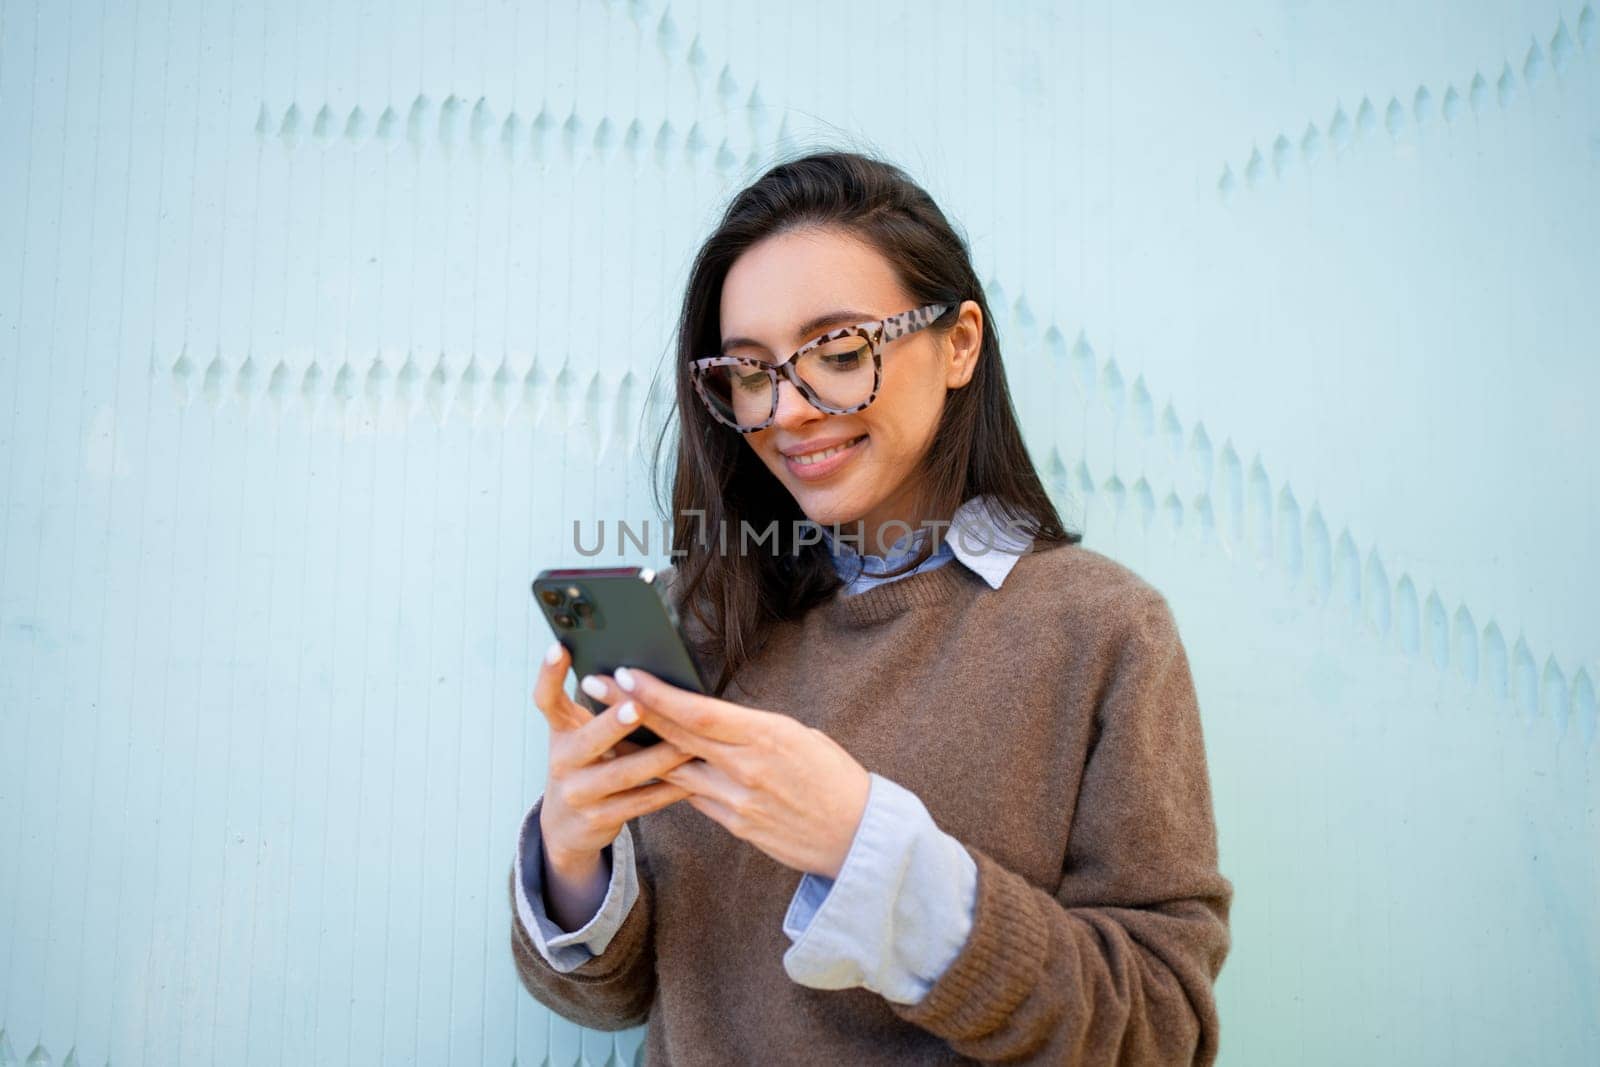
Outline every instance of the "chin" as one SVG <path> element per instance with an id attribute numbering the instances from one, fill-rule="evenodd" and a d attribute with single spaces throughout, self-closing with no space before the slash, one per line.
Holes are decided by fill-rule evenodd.
<path id="1" fill-rule="evenodd" d="M 791 493 L 805 515 L 819 525 L 830 526 L 836 523 L 844 527 L 865 514 L 866 508 L 851 502 L 854 495 L 845 487 L 819 487 L 801 485 L 791 487 Z"/>

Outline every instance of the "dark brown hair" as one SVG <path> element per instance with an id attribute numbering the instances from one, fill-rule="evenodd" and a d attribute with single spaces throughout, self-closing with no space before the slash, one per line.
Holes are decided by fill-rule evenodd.
<path id="1" fill-rule="evenodd" d="M 996 327 L 965 243 L 927 193 L 900 168 L 857 152 L 826 151 L 779 163 L 735 196 L 692 264 L 678 324 L 674 362 L 676 430 L 670 417 L 658 434 L 651 478 L 659 506 L 668 439 L 675 436 L 671 490 L 676 600 L 697 619 L 707 638 L 697 651 L 721 666 L 711 692 L 720 695 L 735 673 L 759 648 L 773 623 L 797 618 L 838 589 L 841 581 L 826 543 L 799 544 L 795 528 L 807 519 L 794 499 L 737 432 L 715 420 L 699 400 L 688 372 L 691 360 L 721 350 L 720 303 L 725 276 L 742 253 L 765 238 L 796 229 L 840 229 L 880 251 L 917 304 L 973 300 L 981 306 L 984 332 L 974 372 L 966 386 L 948 391 L 936 433 L 916 472 L 930 515 L 948 519 L 962 501 L 986 494 L 1001 521 L 1034 538 L 1034 549 L 1080 542 L 1081 534 L 1065 529 L 1024 445 L 1004 373 Z M 754 534 L 764 534 L 776 519 L 777 541 L 741 552 L 741 522 Z M 947 330 L 954 317 L 946 314 L 930 330 Z M 909 568 L 938 546 L 931 539 Z M 727 549 L 719 547 L 719 530 L 727 530 Z"/>

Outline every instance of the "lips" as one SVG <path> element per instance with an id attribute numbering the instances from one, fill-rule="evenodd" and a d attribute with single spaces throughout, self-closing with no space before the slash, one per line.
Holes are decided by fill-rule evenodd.
<path id="1" fill-rule="evenodd" d="M 778 449 L 788 459 L 796 459 L 806 456 L 813 456 L 817 453 L 832 448 L 849 444 L 864 435 L 841 436 L 814 441 Z"/>
<path id="2" fill-rule="evenodd" d="M 794 465 L 809 466 L 826 461 L 865 437 L 865 435 L 857 435 L 856 437 L 844 439 L 832 445 L 821 447 L 804 446 L 805 451 L 785 452 L 786 458 Z"/>
<path id="3" fill-rule="evenodd" d="M 813 444 L 802 446 L 793 453 L 785 453 L 785 465 L 790 476 L 801 481 L 816 481 L 831 478 L 834 474 L 853 461 L 863 448 L 867 447 L 868 435 L 862 434 L 855 437 L 832 441 L 823 447 Z"/>

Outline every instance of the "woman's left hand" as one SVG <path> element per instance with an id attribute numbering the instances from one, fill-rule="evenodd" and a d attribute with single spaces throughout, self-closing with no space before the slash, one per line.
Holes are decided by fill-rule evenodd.
<path id="1" fill-rule="evenodd" d="M 662 777 L 691 791 L 684 800 L 735 835 L 790 868 L 836 879 L 846 857 L 868 801 L 870 773 L 830 736 L 785 715 L 755 709 L 683 689 L 636 668 L 618 669 L 612 679 L 639 708 L 642 725 L 699 759 L 675 767 Z"/>

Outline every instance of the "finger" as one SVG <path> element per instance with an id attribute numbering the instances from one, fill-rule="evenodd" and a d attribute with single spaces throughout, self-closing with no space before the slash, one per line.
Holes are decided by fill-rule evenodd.
<path id="1" fill-rule="evenodd" d="M 685 798 L 691 806 L 722 826 L 735 836 L 739 835 L 734 831 L 735 813 L 717 800 L 696 794 L 691 793 Z"/>
<path id="2" fill-rule="evenodd" d="M 625 740 L 618 743 L 600 754 L 600 759 L 605 760 L 613 759 L 621 755 L 626 755 L 650 746 L 644 746 L 634 742 Z"/>
<path id="3" fill-rule="evenodd" d="M 618 795 L 599 807 L 600 814 L 606 821 L 619 824 L 628 820 L 668 806 L 692 795 L 688 791 L 677 785 L 665 782 L 640 787 Z"/>
<path id="4" fill-rule="evenodd" d="M 628 694 L 621 689 L 609 675 L 599 674 L 587 674 L 580 679 L 579 687 L 582 692 L 600 704 L 602 710 L 626 698 Z"/>
<path id="5" fill-rule="evenodd" d="M 551 728 L 557 730 L 574 730 L 584 725 L 592 719 L 592 714 L 575 703 L 565 691 L 565 678 L 570 665 L 568 651 L 558 641 L 552 644 L 541 661 L 534 692 L 534 701 L 546 718 Z"/>
<path id="6" fill-rule="evenodd" d="M 656 779 L 668 782 L 668 775 L 693 757 L 676 749 L 669 744 L 651 746 L 646 750 L 611 764 L 593 764 L 582 770 L 569 782 L 569 803 L 590 807 L 598 807 L 615 797 L 624 795 Z"/>
<path id="7" fill-rule="evenodd" d="M 614 747 L 639 728 L 642 721 L 637 704 L 631 700 L 626 700 L 593 716 L 590 721 L 576 731 L 576 760 L 580 765 L 602 758 L 602 753 Z M 631 715 L 631 720 L 623 717 Z"/>
<path id="8" fill-rule="evenodd" d="M 635 697 L 632 702 L 639 707 L 644 723 L 656 734 L 683 750 L 713 763 L 722 763 L 737 757 L 740 747 L 701 735 L 656 712 L 654 707 Z"/>
<path id="9" fill-rule="evenodd" d="M 681 785 L 697 796 L 710 798 L 730 810 L 736 808 L 739 801 L 748 797 L 749 791 L 731 780 L 728 775 L 712 765 L 703 761 L 695 760 L 673 768 L 662 775 L 663 780 Z"/>
<path id="10" fill-rule="evenodd" d="M 614 681 L 626 692 L 657 713 L 702 736 L 730 744 L 743 744 L 751 741 L 768 713 L 674 686 L 638 668 L 619 667 L 613 674 Z"/>

